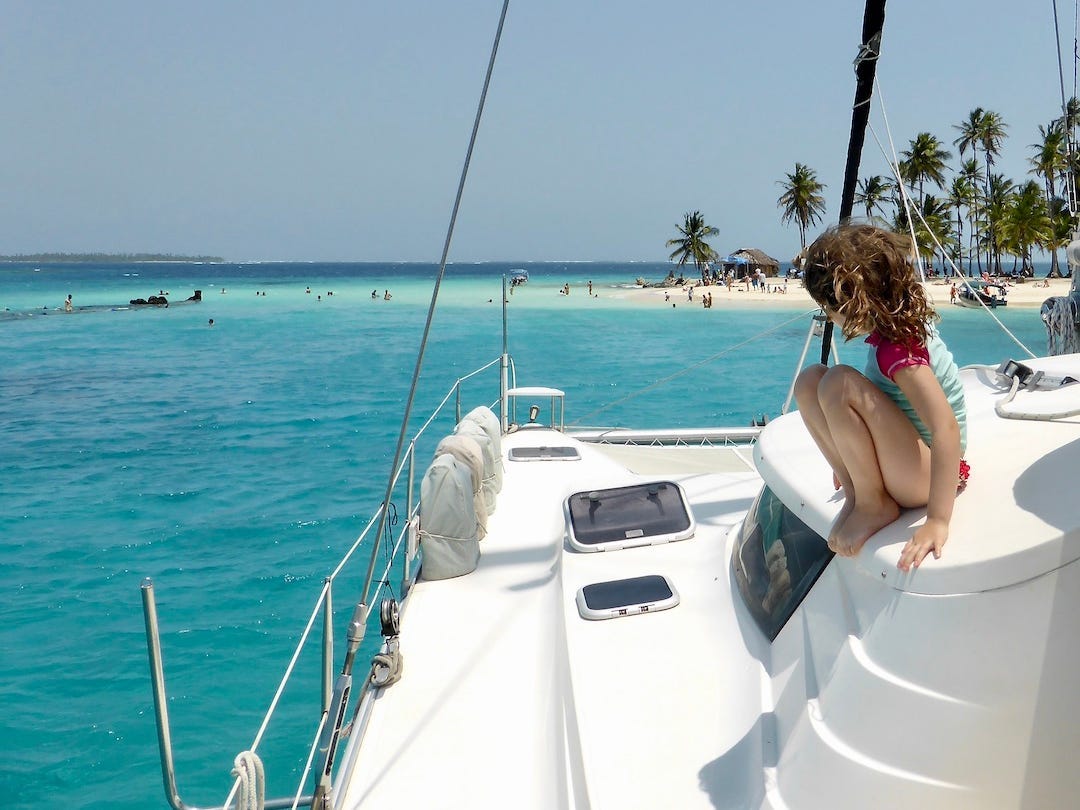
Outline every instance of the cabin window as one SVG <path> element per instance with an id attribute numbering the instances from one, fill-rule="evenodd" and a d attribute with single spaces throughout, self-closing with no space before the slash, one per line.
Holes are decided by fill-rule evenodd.
<path id="1" fill-rule="evenodd" d="M 808 592 L 833 556 L 824 539 L 811 529 L 782 504 L 769 488 L 765 486 L 755 501 L 737 535 L 732 564 L 736 581 L 743 600 L 761 630 L 770 640 L 774 639 Z"/>

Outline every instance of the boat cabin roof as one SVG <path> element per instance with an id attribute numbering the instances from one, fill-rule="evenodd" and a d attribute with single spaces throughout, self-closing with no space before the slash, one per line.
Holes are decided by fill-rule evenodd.
<path id="1" fill-rule="evenodd" d="M 1067 494 L 1080 463 L 1080 416 L 1046 417 L 1080 410 L 1080 383 L 1053 390 L 1020 390 L 1006 406 L 1010 386 L 990 367 L 967 367 L 961 371 L 968 411 L 968 446 L 965 456 L 972 469 L 967 489 L 957 497 L 947 544 L 939 560 L 929 555 L 920 567 L 904 575 L 895 565 L 914 527 L 925 520 L 925 509 L 905 510 L 898 520 L 882 529 L 867 542 L 857 560 L 858 570 L 906 592 L 929 594 L 971 593 L 1007 587 L 1050 572 L 1080 557 L 1080 510 Z M 767 425 L 756 446 L 755 457 L 760 473 L 779 498 L 811 528 L 826 537 L 842 503 L 842 496 L 833 490 L 831 472 L 795 411 Z M 1080 380 L 1080 354 L 1025 361 L 1029 367 L 1053 375 L 1070 375 Z M 1007 419 L 994 410 L 1000 402 L 1002 411 L 1015 416 Z"/>

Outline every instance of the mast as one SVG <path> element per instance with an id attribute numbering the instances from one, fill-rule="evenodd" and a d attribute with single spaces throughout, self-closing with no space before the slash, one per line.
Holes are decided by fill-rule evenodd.
<path id="1" fill-rule="evenodd" d="M 866 127 L 868 121 L 878 58 L 880 51 L 886 0 L 867 0 L 864 11 L 861 45 L 855 63 L 856 85 L 839 216 L 840 223 L 850 218 L 853 208 Z M 821 348 L 821 363 L 827 365 L 832 341 L 833 323 L 826 319 Z"/>

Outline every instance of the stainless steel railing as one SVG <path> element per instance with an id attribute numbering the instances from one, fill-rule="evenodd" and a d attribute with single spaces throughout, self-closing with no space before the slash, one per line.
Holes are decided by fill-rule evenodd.
<path id="1" fill-rule="evenodd" d="M 405 489 L 406 517 L 391 544 L 384 547 L 376 527 L 385 525 L 388 533 L 393 533 L 390 522 L 382 519 L 388 504 L 382 504 L 324 582 L 301 635 L 250 748 L 256 753 L 302 652 L 313 639 L 316 626 L 322 618 L 321 646 L 322 662 L 321 689 L 321 715 L 297 789 L 292 796 L 265 800 L 264 807 L 271 809 L 312 805 L 319 797 L 302 792 L 317 763 L 320 773 L 332 768 L 336 737 L 330 742 L 330 722 L 338 726 L 346 711 L 351 682 L 347 685 L 334 678 L 333 609 L 335 583 L 369 537 L 374 556 L 383 548 L 385 567 L 373 595 L 362 598 L 356 605 L 349 629 L 347 655 L 355 655 L 366 631 L 371 605 L 379 603 L 395 567 L 400 567 L 402 599 L 415 579 L 414 565 L 419 551 L 414 542 L 408 542 L 411 523 L 419 508 L 416 495 L 416 477 L 427 467 L 416 463 L 417 446 L 453 400 L 455 425 L 462 418 L 462 385 L 498 364 L 500 395 L 494 405 L 504 412 L 507 375 L 514 376 L 513 365 L 506 354 L 455 380 L 447 393 L 412 437 L 393 476 L 390 491 Z M 224 802 L 216 807 L 200 808 L 186 803 L 180 796 L 174 758 L 159 625 L 153 581 L 146 577 L 141 586 L 142 600 L 163 783 L 168 804 L 175 810 L 227 810 L 234 807 L 241 781 L 237 778 Z"/>

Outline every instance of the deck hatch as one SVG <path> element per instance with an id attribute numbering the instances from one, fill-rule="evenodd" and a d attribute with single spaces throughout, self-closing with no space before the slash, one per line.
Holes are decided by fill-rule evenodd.
<path id="1" fill-rule="evenodd" d="M 580 455 L 577 448 L 572 446 L 542 446 L 538 447 L 515 447 L 510 449 L 508 456 L 510 461 L 573 461 L 580 460 Z"/>
<path id="2" fill-rule="evenodd" d="M 609 489 L 580 492 L 572 495 L 566 500 L 569 540 L 572 547 L 581 551 L 600 551 L 670 542 L 686 539 L 693 536 L 695 529 L 687 498 L 679 485 L 668 480 Z"/>
<path id="3" fill-rule="evenodd" d="M 679 602 L 678 594 L 668 577 L 653 574 L 643 576 L 588 584 L 578 590 L 576 601 L 580 615 L 587 620 L 598 620 L 665 610 L 676 606 Z"/>

